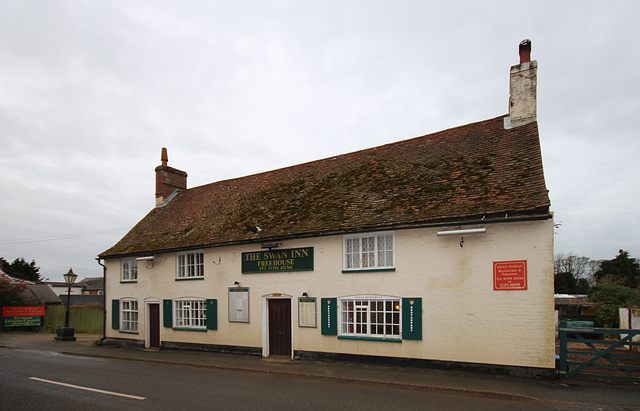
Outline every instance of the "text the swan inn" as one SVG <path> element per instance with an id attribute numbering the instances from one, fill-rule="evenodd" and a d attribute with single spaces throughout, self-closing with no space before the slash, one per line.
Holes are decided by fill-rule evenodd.
<path id="1" fill-rule="evenodd" d="M 302 248 L 249 252 L 242 253 L 242 273 L 257 273 L 268 272 L 291 271 L 310 271 L 314 269 L 313 260 L 313 247 Z"/>

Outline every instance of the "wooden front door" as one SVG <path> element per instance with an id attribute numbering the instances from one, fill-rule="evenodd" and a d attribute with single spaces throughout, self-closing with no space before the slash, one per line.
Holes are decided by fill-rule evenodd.
<path id="1" fill-rule="evenodd" d="M 291 300 L 287 299 L 270 299 L 269 302 L 269 354 L 274 355 L 291 356 Z"/>
<path id="2" fill-rule="evenodd" d="M 148 304 L 149 314 L 149 348 L 160 348 L 160 304 Z"/>

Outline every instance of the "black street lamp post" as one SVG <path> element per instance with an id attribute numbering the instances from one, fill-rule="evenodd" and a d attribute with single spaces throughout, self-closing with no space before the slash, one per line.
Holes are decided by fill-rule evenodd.
<path id="1" fill-rule="evenodd" d="M 73 273 L 72 269 L 70 268 L 69 272 L 63 275 L 63 276 L 68 287 L 68 292 L 66 308 L 65 315 L 65 321 L 64 326 L 58 328 L 57 335 L 54 340 L 61 341 L 76 341 L 76 337 L 74 335 L 75 330 L 69 326 L 70 303 L 70 299 L 71 287 L 75 281 L 77 277 L 77 275 Z"/>

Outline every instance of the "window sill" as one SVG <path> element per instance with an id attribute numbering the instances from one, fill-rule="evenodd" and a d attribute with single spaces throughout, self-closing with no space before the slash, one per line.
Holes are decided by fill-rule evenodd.
<path id="1" fill-rule="evenodd" d="M 119 333 L 122 334 L 133 334 L 137 335 L 140 333 L 137 331 L 128 331 L 120 330 Z"/>
<path id="2" fill-rule="evenodd" d="M 395 272 L 396 268 L 372 268 L 368 269 L 346 269 L 342 270 L 342 273 L 353 273 L 374 272 Z"/>
<path id="3" fill-rule="evenodd" d="M 121 280 L 120 282 L 121 284 L 130 283 L 137 283 L 137 280 Z"/>
<path id="4" fill-rule="evenodd" d="M 175 281 L 182 281 L 199 280 L 204 280 L 204 276 L 200 277 L 184 277 L 176 278 Z"/>
<path id="5" fill-rule="evenodd" d="M 172 329 L 176 331 L 191 331 L 202 332 L 206 332 L 207 330 L 206 328 L 202 329 L 198 328 L 194 328 L 178 327 L 173 327 Z"/>
<path id="6" fill-rule="evenodd" d="M 402 342 L 402 339 L 398 337 L 399 338 L 391 338 L 369 337 L 347 336 L 338 336 L 338 339 L 353 340 L 375 341 L 390 342 L 398 343 Z"/>

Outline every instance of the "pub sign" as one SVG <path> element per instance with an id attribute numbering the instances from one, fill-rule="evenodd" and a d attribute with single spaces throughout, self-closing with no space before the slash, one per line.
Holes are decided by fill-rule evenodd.
<path id="1" fill-rule="evenodd" d="M 300 248 L 249 252 L 242 253 L 242 273 L 260 273 L 290 271 L 312 271 L 314 268 L 314 262 L 313 247 Z"/>

